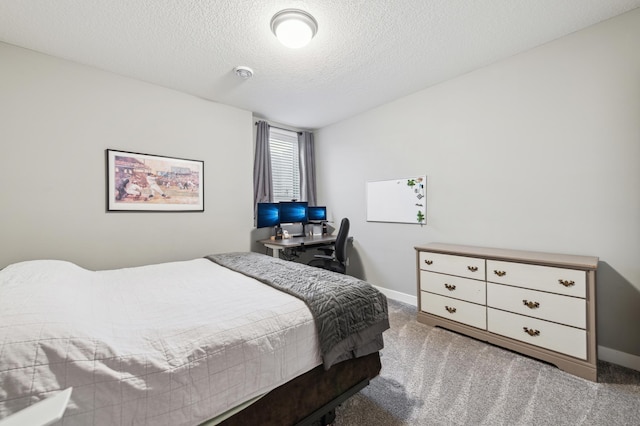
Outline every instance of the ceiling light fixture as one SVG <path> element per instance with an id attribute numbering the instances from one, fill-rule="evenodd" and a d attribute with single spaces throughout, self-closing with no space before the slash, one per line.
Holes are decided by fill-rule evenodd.
<path id="1" fill-rule="evenodd" d="M 244 66 L 238 66 L 234 68 L 234 73 L 239 77 L 243 79 L 248 79 L 252 77 L 254 73 L 252 69 L 248 67 Z"/>
<path id="2" fill-rule="evenodd" d="M 318 31 L 318 24 L 312 15 L 304 11 L 296 9 L 285 9 L 275 14 L 271 20 L 271 29 L 281 43 L 287 47 L 292 48 L 299 48 L 308 44 Z"/>

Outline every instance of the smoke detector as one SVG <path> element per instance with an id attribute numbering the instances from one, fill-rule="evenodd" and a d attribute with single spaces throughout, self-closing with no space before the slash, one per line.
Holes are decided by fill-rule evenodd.
<path id="1" fill-rule="evenodd" d="M 234 68 L 234 73 L 239 77 L 246 80 L 252 77 L 254 73 L 252 69 L 248 67 L 244 66 L 238 66 Z"/>

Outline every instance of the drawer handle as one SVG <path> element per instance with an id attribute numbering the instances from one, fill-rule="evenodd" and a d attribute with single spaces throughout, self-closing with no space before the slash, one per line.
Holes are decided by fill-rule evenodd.
<path id="1" fill-rule="evenodd" d="M 428 265 L 430 265 L 434 262 L 431 260 L 426 260 L 424 262 Z"/>
<path id="2" fill-rule="evenodd" d="M 506 276 L 506 271 L 504 271 L 494 270 L 494 273 L 500 277 L 504 276 L 505 274 Z"/>
<path id="3" fill-rule="evenodd" d="M 566 287 L 570 287 L 576 284 L 575 283 L 573 280 L 569 281 L 570 280 L 564 280 L 560 279 L 558 280 L 560 284 Z"/>
<path id="4" fill-rule="evenodd" d="M 531 309 L 535 309 L 539 307 L 541 305 L 537 302 L 535 302 L 524 300 L 523 299 L 523 304 L 529 308 Z"/>
<path id="5" fill-rule="evenodd" d="M 445 309 L 451 314 L 455 313 L 457 309 L 453 307 L 445 306 Z"/>
<path id="6" fill-rule="evenodd" d="M 474 266 L 467 266 L 468 270 L 472 272 L 474 272 L 478 271 L 478 267 Z"/>
<path id="7" fill-rule="evenodd" d="M 523 327 L 524 332 L 525 332 L 531 336 L 534 337 L 534 336 L 538 336 L 540 335 L 540 331 L 538 330 L 530 329 L 527 327 Z"/>
<path id="8" fill-rule="evenodd" d="M 447 290 L 452 291 L 453 291 L 457 288 L 456 287 L 455 285 L 451 285 L 447 283 L 445 283 L 444 286 Z"/>

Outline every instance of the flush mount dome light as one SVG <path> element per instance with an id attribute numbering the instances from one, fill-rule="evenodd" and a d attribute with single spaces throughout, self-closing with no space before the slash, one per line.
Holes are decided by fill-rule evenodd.
<path id="1" fill-rule="evenodd" d="M 316 20 L 309 13 L 296 9 L 285 9 L 275 14 L 271 20 L 271 29 L 281 43 L 287 47 L 292 48 L 299 48 L 307 45 L 316 34 L 318 27 Z"/>

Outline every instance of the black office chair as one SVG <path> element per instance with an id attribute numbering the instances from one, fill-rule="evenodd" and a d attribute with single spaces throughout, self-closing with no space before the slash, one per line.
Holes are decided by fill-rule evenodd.
<path id="1" fill-rule="evenodd" d="M 326 253 L 323 255 L 314 255 L 315 259 L 311 260 L 308 265 L 325 269 L 344 274 L 346 273 L 347 250 L 347 246 L 350 223 L 348 218 L 343 218 L 334 245 L 317 248 Z"/>

